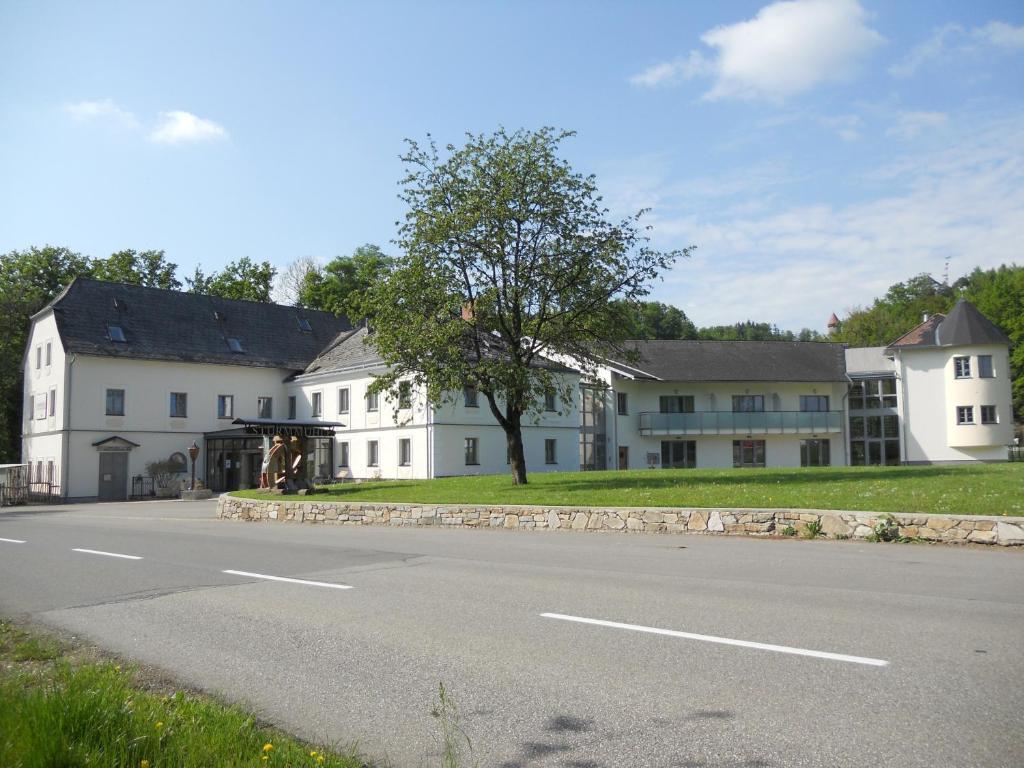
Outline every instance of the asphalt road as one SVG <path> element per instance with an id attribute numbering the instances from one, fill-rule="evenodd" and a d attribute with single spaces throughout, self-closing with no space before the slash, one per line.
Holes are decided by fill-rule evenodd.
<path id="1" fill-rule="evenodd" d="M 10 509 L 0 512 L 0 612 L 43 622 L 170 673 L 184 683 L 244 704 L 270 720 L 314 742 L 356 742 L 365 755 L 398 766 L 439 766 L 440 725 L 431 715 L 440 681 L 450 690 L 480 766 L 687 766 L 697 768 L 804 766 L 1024 766 L 1024 552 L 935 546 L 683 536 L 326 527 L 217 521 L 213 503 L 171 502 Z"/>

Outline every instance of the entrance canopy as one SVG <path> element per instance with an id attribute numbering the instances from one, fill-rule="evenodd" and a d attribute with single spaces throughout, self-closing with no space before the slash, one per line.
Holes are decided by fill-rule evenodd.
<path id="1" fill-rule="evenodd" d="M 321 437 L 333 437 L 336 428 L 346 426 L 338 422 L 310 421 L 306 422 L 293 420 L 258 419 L 246 419 L 238 418 L 231 423 L 240 426 L 242 433 L 249 435 L 265 435 L 296 436 L 304 438 Z"/>

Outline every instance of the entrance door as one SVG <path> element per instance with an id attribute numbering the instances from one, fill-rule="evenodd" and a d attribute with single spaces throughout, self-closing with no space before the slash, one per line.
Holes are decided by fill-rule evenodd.
<path id="1" fill-rule="evenodd" d="M 620 446 L 618 449 L 618 470 L 627 470 L 629 467 L 629 450 L 628 446 Z"/>
<path id="2" fill-rule="evenodd" d="M 127 499 L 128 462 L 128 452 L 112 452 L 99 452 L 99 489 L 98 498 L 102 501 L 123 501 Z"/>

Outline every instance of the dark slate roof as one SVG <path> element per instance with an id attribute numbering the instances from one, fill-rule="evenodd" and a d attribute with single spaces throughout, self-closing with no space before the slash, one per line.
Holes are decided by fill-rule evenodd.
<path id="1" fill-rule="evenodd" d="M 305 369 L 304 374 L 323 373 L 385 364 L 372 346 L 364 343 L 369 333 L 367 327 L 361 327 L 354 330 L 347 330 L 340 333 L 319 353 Z"/>
<path id="2" fill-rule="evenodd" d="M 722 382 L 745 381 L 786 382 L 845 381 L 845 353 L 843 344 L 821 342 L 757 341 L 639 340 L 626 342 L 626 347 L 636 350 L 640 360 L 628 365 L 617 363 L 613 366 L 634 377 L 684 382 Z"/>
<path id="3" fill-rule="evenodd" d="M 330 313 L 272 304 L 233 300 L 198 294 L 101 281 L 78 277 L 46 308 L 53 310 L 62 343 L 69 353 L 120 358 L 208 363 L 303 370 L 340 331 L 349 328 L 348 321 Z M 121 326 L 126 339 L 123 344 L 108 338 L 108 325 Z M 236 338 L 241 342 L 243 353 L 231 352 L 227 338 Z M 299 328 L 299 319 L 308 320 L 311 331 L 304 331 Z"/>
<path id="4" fill-rule="evenodd" d="M 908 348 L 919 347 L 943 347 L 992 344 L 1009 345 L 1009 339 L 1003 332 L 968 301 L 961 298 L 947 315 L 935 315 L 892 343 L 890 347 Z"/>

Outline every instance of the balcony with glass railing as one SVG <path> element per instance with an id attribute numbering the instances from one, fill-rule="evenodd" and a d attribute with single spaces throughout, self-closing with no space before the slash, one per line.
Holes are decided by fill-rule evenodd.
<path id="1" fill-rule="evenodd" d="M 639 431 L 642 436 L 686 435 L 818 434 L 842 432 L 842 411 L 774 411 L 756 412 L 704 411 L 687 413 L 670 413 L 644 412 L 639 414 Z"/>

